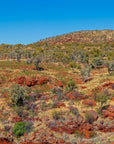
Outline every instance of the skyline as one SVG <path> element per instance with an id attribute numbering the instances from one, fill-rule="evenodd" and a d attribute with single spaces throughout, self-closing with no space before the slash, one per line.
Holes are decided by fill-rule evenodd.
<path id="1" fill-rule="evenodd" d="M 106 1 L 108 0 L 101 0 L 100 2 L 97 0 L 96 1 L 91 3 L 91 1 L 89 0 L 81 0 L 80 2 L 76 0 L 61 0 L 63 1 L 57 0 L 53 1 L 51 0 L 45 1 L 47 0 L 41 0 L 43 1 L 37 0 L 30 1 L 24 0 L 16 1 L 12 0 L 8 1 L 9 0 L 1 0 L 0 3 L 1 6 L 0 11 L 0 45 L 1 43 L 10 44 L 15 44 L 19 43 L 24 44 L 28 44 L 39 41 L 41 39 L 43 39 L 54 36 L 82 30 L 91 30 L 114 29 L 114 12 L 113 8 L 114 2 L 113 0 Z"/>

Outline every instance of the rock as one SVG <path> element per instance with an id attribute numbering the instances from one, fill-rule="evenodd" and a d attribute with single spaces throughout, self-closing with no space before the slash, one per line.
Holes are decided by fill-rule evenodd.
<path id="1" fill-rule="evenodd" d="M 36 138 L 36 134 L 34 132 L 30 138 L 30 141 L 34 140 Z"/>
<path id="2" fill-rule="evenodd" d="M 63 87 L 65 85 L 60 81 L 58 79 L 56 83 L 53 84 L 58 87 Z"/>
<path id="3" fill-rule="evenodd" d="M 18 84 L 23 85 L 26 80 L 27 79 L 23 76 L 21 76 L 17 78 L 16 81 Z"/>
<path id="4" fill-rule="evenodd" d="M 65 143 L 63 139 L 59 138 L 58 143 L 60 144 L 64 144 Z"/>
<path id="5" fill-rule="evenodd" d="M 82 123 L 81 129 L 83 130 L 81 130 L 84 134 L 87 139 L 91 138 L 91 134 L 93 133 L 93 125 L 88 123 L 84 123 L 83 125 Z"/>
<path id="6" fill-rule="evenodd" d="M 114 125 L 101 124 L 99 124 L 98 126 L 97 124 L 98 130 L 100 130 L 102 132 L 114 132 Z"/>
<path id="7" fill-rule="evenodd" d="M 25 84 L 30 87 L 32 86 L 32 84 L 30 80 L 26 80 Z"/>
<path id="8" fill-rule="evenodd" d="M 37 81 L 38 80 L 31 79 L 33 80 L 28 80 L 28 78 L 25 82 L 25 86 L 26 85 L 29 87 L 36 85 Z"/>
<path id="9" fill-rule="evenodd" d="M 114 113 L 114 106 L 110 106 L 106 109 L 109 111 L 113 113 Z"/>
<path id="10" fill-rule="evenodd" d="M 0 144 L 16 144 L 14 142 L 10 141 L 6 138 L 1 137 L 0 140 Z"/>
<path id="11" fill-rule="evenodd" d="M 67 92 L 65 95 L 66 98 L 68 99 L 72 99 L 81 100 L 86 98 L 86 96 L 82 94 L 81 94 L 77 91 L 75 92 Z"/>
<path id="12" fill-rule="evenodd" d="M 39 85 L 47 83 L 49 80 L 50 79 L 42 77 L 38 78 L 40 77 L 31 79 L 27 78 L 23 77 L 25 76 L 21 76 L 19 77 L 15 80 L 16 82 L 17 83 L 21 85 L 23 85 L 25 82 L 25 86 L 26 85 L 29 87 L 36 85 Z"/>
<path id="13" fill-rule="evenodd" d="M 85 86 L 81 86 L 82 89 L 88 88 Z"/>
<path id="14" fill-rule="evenodd" d="M 13 123 L 22 121 L 22 118 L 20 117 L 13 117 L 12 120 Z"/>
<path id="15" fill-rule="evenodd" d="M 53 125 L 50 123 L 46 126 L 50 127 L 51 130 L 62 133 L 64 132 L 68 134 L 74 134 L 76 130 L 78 130 L 80 134 L 81 133 L 83 132 L 85 137 L 88 139 L 90 138 L 92 133 L 93 133 L 93 125 L 83 121 L 84 122 L 79 122 L 81 123 L 75 122 L 75 123 L 72 121 L 67 121 L 69 122 L 60 123 L 56 123 L 56 125 Z"/>
<path id="16" fill-rule="evenodd" d="M 35 83 L 38 85 L 44 84 L 48 82 L 50 80 L 47 78 L 41 78 Z"/>
<path id="17" fill-rule="evenodd" d="M 114 106 L 109 106 L 106 110 L 102 110 L 102 113 L 105 119 L 107 117 L 112 120 L 114 119 Z"/>
<path id="18" fill-rule="evenodd" d="M 106 83 L 102 86 L 104 87 L 107 87 L 113 89 L 114 91 L 114 83 L 108 82 L 110 83 Z"/>
<path id="19" fill-rule="evenodd" d="M 88 106 L 96 106 L 96 102 L 95 101 L 91 99 L 86 99 L 88 100 L 85 100 L 81 103 Z"/>

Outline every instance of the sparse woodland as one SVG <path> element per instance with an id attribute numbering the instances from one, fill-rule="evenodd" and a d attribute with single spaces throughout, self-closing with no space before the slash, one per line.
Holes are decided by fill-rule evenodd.
<path id="1" fill-rule="evenodd" d="M 14 45 L 2 44 L 0 46 L 0 144 L 73 144 L 114 144 L 114 30 L 97 30 L 95 31 L 80 31 L 49 38 L 27 45 L 18 44 Z"/>

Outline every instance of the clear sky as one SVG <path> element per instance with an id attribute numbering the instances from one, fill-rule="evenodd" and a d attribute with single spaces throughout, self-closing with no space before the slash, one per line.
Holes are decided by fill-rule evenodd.
<path id="1" fill-rule="evenodd" d="M 83 30 L 108 29 L 113 29 L 114 31 L 114 0 L 0 0 L 0 44 L 3 43 L 15 44 L 18 43 L 27 44 L 32 43 L 44 38 L 58 35 L 75 31 Z"/>

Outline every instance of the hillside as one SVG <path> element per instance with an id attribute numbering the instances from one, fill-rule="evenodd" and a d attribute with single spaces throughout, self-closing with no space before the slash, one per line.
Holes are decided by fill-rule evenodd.
<path id="1" fill-rule="evenodd" d="M 95 31 L 80 31 L 45 39 L 35 43 L 27 45 L 18 44 L 16 45 L 1 44 L 0 47 L 0 144 L 114 144 L 114 30 L 97 30 Z"/>
<path id="2" fill-rule="evenodd" d="M 73 59 L 71 58 L 79 54 L 87 55 L 87 53 L 90 57 L 96 57 L 102 55 L 106 56 L 110 59 L 112 59 L 114 56 L 114 50 L 113 52 L 114 44 L 114 30 L 104 30 L 100 31 L 96 30 L 97 31 L 81 31 L 63 35 L 45 39 L 35 43 L 27 45 L 18 44 L 14 45 L 2 44 L 0 46 L 0 55 L 1 59 L 15 59 L 16 56 L 14 54 L 16 50 L 20 51 L 21 58 L 24 59 L 28 57 L 29 58 L 35 55 L 39 55 L 42 56 L 44 61 L 49 61 L 47 60 L 54 62 L 63 62 L 68 63 L 72 61 Z"/>
<path id="3" fill-rule="evenodd" d="M 107 42 L 114 41 L 114 30 L 96 30 L 92 31 L 80 31 L 74 32 L 67 34 L 62 35 L 50 38 L 49 38 L 42 40 L 41 41 L 41 42 L 45 42 L 49 44 L 62 44 L 68 42 L 74 42 L 89 43 L 102 43 Z"/>

